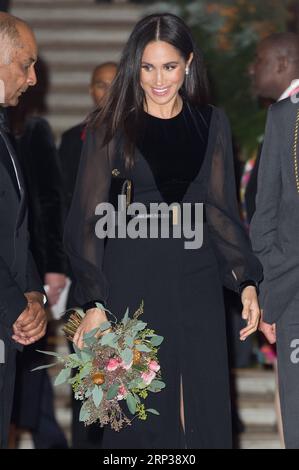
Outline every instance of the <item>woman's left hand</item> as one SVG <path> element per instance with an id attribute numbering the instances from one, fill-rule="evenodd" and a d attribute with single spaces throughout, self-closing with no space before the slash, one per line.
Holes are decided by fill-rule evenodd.
<path id="1" fill-rule="evenodd" d="M 261 313 L 258 301 L 256 289 L 254 286 L 248 286 L 242 290 L 241 299 L 243 305 L 242 318 L 247 321 L 247 326 L 240 331 L 240 340 L 243 341 L 250 335 L 256 331 L 258 327 L 260 319 Z"/>

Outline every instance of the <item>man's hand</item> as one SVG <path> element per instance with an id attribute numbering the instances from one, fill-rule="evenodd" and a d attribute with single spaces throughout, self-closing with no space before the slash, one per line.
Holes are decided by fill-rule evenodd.
<path id="1" fill-rule="evenodd" d="M 28 345 L 33 343 L 37 341 L 45 335 L 47 323 L 46 313 L 43 306 L 43 295 L 38 292 L 31 292 L 29 293 L 25 293 L 28 303 L 27 307 L 21 314 L 16 321 L 13 326 L 13 333 L 12 339 L 19 343 L 23 345 Z"/>
<path id="2" fill-rule="evenodd" d="M 263 321 L 263 310 L 262 312 L 261 319 L 259 325 L 259 331 L 261 331 L 269 342 L 271 344 L 277 343 L 276 342 L 276 324 L 269 324 Z"/>
<path id="3" fill-rule="evenodd" d="M 46 273 L 45 278 L 44 280 L 46 285 L 48 286 L 47 297 L 50 305 L 54 305 L 58 302 L 60 295 L 66 284 L 67 277 L 63 274 L 57 273 Z"/>

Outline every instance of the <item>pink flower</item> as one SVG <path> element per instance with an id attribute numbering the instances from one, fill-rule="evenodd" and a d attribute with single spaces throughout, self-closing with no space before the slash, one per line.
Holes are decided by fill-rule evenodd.
<path id="1" fill-rule="evenodd" d="M 156 373 L 157 372 L 160 370 L 160 366 L 155 360 L 151 360 L 149 363 L 149 369 L 154 372 Z"/>
<path id="2" fill-rule="evenodd" d="M 126 397 L 127 393 L 127 390 L 124 385 L 121 385 L 118 390 L 117 400 L 121 400 Z"/>
<path id="3" fill-rule="evenodd" d="M 122 361 L 118 358 L 110 358 L 106 367 L 107 370 L 110 371 L 114 371 L 119 367 L 120 367 Z"/>
<path id="4" fill-rule="evenodd" d="M 146 385 L 149 385 L 156 376 L 156 373 L 154 371 L 150 370 L 149 372 L 145 372 L 141 374 L 141 376 Z"/>

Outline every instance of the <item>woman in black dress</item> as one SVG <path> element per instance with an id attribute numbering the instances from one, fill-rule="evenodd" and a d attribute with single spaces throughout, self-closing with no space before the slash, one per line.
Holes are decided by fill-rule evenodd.
<path id="1" fill-rule="evenodd" d="M 224 306 L 222 294 L 222 285 L 241 293 L 243 316 L 248 325 L 239 333 L 242 341 L 257 329 L 260 313 L 257 298 L 256 287 L 262 276 L 261 266 L 254 256 L 239 218 L 235 192 L 230 127 L 223 112 L 207 104 L 206 78 L 201 56 L 184 22 L 173 14 L 150 15 L 137 23 L 123 52 L 117 74 L 104 107 L 91 121 L 82 155 L 76 189 L 66 226 L 65 243 L 77 279 L 76 298 L 79 305 L 83 305 L 86 315 L 73 340 L 81 348 L 83 335 L 106 320 L 105 312 L 95 307 L 95 300 L 105 303 L 109 309 L 121 317 L 128 306 L 133 313 L 144 298 L 143 320 L 165 338 L 159 352 L 163 379 L 166 383 L 166 389 L 147 398 L 147 406 L 159 410 L 160 416 L 149 416 L 146 422 L 137 420 L 118 433 L 108 429 L 104 430 L 103 448 L 231 448 L 231 423 Z M 184 236 L 164 238 L 100 238 L 95 235 L 95 225 L 99 217 L 94 215 L 97 204 L 109 201 L 116 174 L 131 181 L 134 189 L 133 202 L 143 203 L 147 207 L 151 202 L 187 204 L 204 203 L 203 245 L 196 249 L 186 249 Z M 170 229 L 174 228 L 175 218 L 169 218 Z M 197 223 L 195 215 L 192 220 L 194 229 Z"/>

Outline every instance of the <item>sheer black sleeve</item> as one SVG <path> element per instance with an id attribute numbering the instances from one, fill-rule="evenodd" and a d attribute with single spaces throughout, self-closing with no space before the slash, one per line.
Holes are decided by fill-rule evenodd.
<path id="1" fill-rule="evenodd" d="M 213 111 L 217 113 L 218 127 L 211 165 L 208 187 L 206 205 L 206 214 L 209 231 L 217 258 L 224 286 L 234 291 L 239 292 L 243 283 L 248 280 L 253 281 L 257 284 L 262 280 L 262 267 L 258 260 L 253 254 L 250 242 L 240 219 L 238 206 L 236 196 L 236 187 L 233 160 L 232 142 L 230 126 L 226 117 L 222 111 L 216 109 Z"/>
<path id="2" fill-rule="evenodd" d="M 96 223 L 99 217 L 95 215 L 95 210 L 98 204 L 108 202 L 112 167 L 113 143 L 106 146 L 102 146 L 103 131 L 88 129 L 81 156 L 75 189 L 70 210 L 66 222 L 64 236 L 65 248 L 71 264 L 75 280 L 75 290 L 74 297 L 80 306 L 96 300 L 101 300 L 106 302 L 108 294 L 108 285 L 102 269 L 104 249 L 104 239 L 97 238 L 95 231 Z"/>

